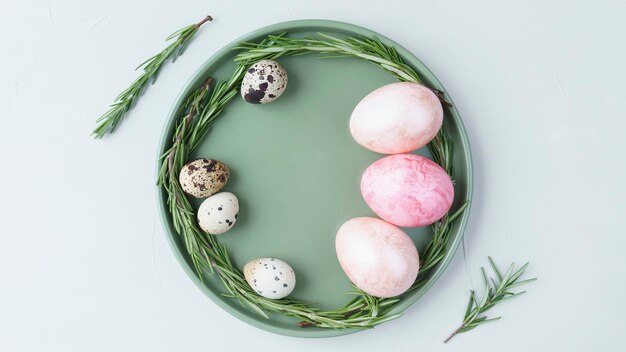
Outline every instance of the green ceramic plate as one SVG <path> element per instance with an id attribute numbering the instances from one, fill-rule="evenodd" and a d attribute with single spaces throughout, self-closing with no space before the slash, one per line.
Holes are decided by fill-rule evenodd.
<path id="1" fill-rule="evenodd" d="M 293 267 L 297 275 L 297 286 L 291 295 L 306 302 L 317 302 L 322 309 L 332 309 L 344 304 L 351 298 L 346 294 L 351 287 L 336 258 L 334 244 L 336 231 L 342 223 L 353 217 L 375 216 L 361 197 L 359 186 L 361 174 L 370 164 L 383 156 L 360 147 L 350 136 L 348 122 L 352 109 L 369 92 L 385 84 L 396 82 L 392 75 L 372 64 L 353 58 L 338 58 L 326 59 L 311 55 L 279 59 L 289 73 L 288 88 L 281 98 L 268 105 L 251 105 L 236 97 L 226 108 L 195 153 L 194 157 L 209 157 L 223 161 L 231 168 L 232 177 L 224 190 L 234 192 L 240 200 L 240 214 L 238 222 L 231 231 L 219 237 L 228 247 L 234 262 L 240 269 L 251 259 L 268 256 L 283 259 Z M 445 90 L 432 73 L 413 55 L 394 42 L 369 30 L 349 24 L 322 20 L 302 20 L 276 24 L 257 30 L 234 41 L 216 53 L 199 68 L 187 83 L 170 111 L 159 146 L 159 156 L 166 150 L 174 131 L 176 114 L 185 97 L 209 76 L 221 79 L 229 78 L 235 68 L 233 47 L 243 41 L 259 41 L 267 35 L 287 32 L 289 36 L 300 37 L 322 32 L 337 36 L 378 36 L 385 44 L 394 46 L 406 62 L 412 66 L 429 86 Z M 187 274 L 209 298 L 227 311 L 245 322 L 275 333 L 303 337 L 327 337 L 347 334 L 358 330 L 336 330 L 313 328 L 299 328 L 295 319 L 274 312 L 268 320 L 240 305 L 236 300 L 220 296 L 224 289 L 219 279 L 207 273 L 203 283 L 197 278 L 183 242 L 173 229 L 171 219 L 167 210 L 164 189 L 158 188 L 158 200 L 162 222 L 173 250 Z M 454 150 L 453 161 L 456 174 L 456 198 L 453 210 L 470 199 L 472 190 L 472 168 L 469 144 L 460 116 L 455 108 L 445 108 L 445 121 Z M 418 300 L 434 283 L 446 268 L 460 243 L 469 212 L 455 223 L 453 239 L 445 259 L 434 271 L 422 288 L 404 296 L 396 311 L 402 311 Z M 430 228 L 405 229 L 420 251 L 433 235 Z M 424 147 L 416 153 L 430 156 Z M 402 324 L 401 318 L 388 324 Z"/>

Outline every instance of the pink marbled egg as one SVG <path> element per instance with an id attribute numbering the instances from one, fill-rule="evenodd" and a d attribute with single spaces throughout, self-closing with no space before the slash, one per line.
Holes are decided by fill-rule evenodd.
<path id="1" fill-rule="evenodd" d="M 362 99 L 353 111 L 350 120 L 350 131 L 357 143 L 370 150 L 381 153 L 388 154 L 406 153 L 422 147 L 428 143 L 437 133 L 442 126 L 443 116 L 442 106 L 436 95 L 429 89 L 419 84 L 407 82 L 401 82 L 386 85 L 375 90 Z"/>
<path id="2" fill-rule="evenodd" d="M 337 232 L 336 241 L 336 250 L 338 259 L 342 268 L 352 283 L 368 294 L 379 297 L 393 297 L 401 294 L 408 290 L 416 278 L 419 270 L 419 259 L 417 251 L 412 241 L 407 234 L 400 229 L 380 219 L 367 217 L 359 217 L 350 220 L 343 224 Z"/>
<path id="3" fill-rule="evenodd" d="M 361 180 L 361 192 L 368 206 L 381 218 L 395 225 L 403 227 L 416 227 L 432 224 L 446 214 L 450 209 L 454 196 L 454 187 L 448 174 L 436 163 L 422 156 L 411 154 L 399 154 L 385 157 L 376 161 L 366 169 Z"/>

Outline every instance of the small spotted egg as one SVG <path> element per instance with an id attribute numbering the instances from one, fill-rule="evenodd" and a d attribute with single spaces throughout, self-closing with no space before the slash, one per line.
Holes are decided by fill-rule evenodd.
<path id="1" fill-rule="evenodd" d="M 221 190 L 226 184 L 230 175 L 230 171 L 224 163 L 212 159 L 202 158 L 190 162 L 183 167 L 179 175 L 179 181 L 183 191 L 192 196 L 198 198 L 203 198 L 211 196 Z"/>
<path id="2" fill-rule="evenodd" d="M 277 62 L 273 60 L 261 60 L 249 67 L 242 81 L 240 92 L 243 99 L 249 103 L 258 104 L 264 104 L 272 102 L 282 95 L 287 86 L 288 78 L 285 68 Z"/>
<path id="3" fill-rule="evenodd" d="M 251 288 L 261 296 L 272 299 L 278 299 L 286 297 L 292 292 L 295 287 L 296 281 L 296 277 L 292 268 L 284 261 L 274 258 L 261 258 L 250 261 L 244 266 L 244 276 Z"/>
<path id="4" fill-rule="evenodd" d="M 239 209 L 239 205 L 237 197 L 233 193 L 227 192 L 220 192 L 204 200 L 200 206 L 197 215 L 198 223 L 202 230 L 210 234 L 221 234 L 230 230 L 237 220 Z"/>

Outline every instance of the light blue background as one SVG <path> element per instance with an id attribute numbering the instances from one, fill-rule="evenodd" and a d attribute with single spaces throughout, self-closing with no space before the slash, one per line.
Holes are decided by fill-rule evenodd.
<path id="1" fill-rule="evenodd" d="M 618 350 L 626 341 L 625 217 L 626 121 L 623 105 L 626 94 L 626 1 L 342 1 L 79 1 L 32 1 L 0 0 L 0 224 L 0 351 L 169 351 L 173 350 L 344 351 L 437 351 Z M 176 262 L 156 217 L 154 178 L 154 157 L 165 115 L 185 81 L 210 54 L 240 35 L 271 23 L 304 18 L 334 19 L 368 27 L 399 42 L 423 60 L 447 87 L 463 117 L 473 146 L 475 165 L 475 199 L 464 245 L 442 278 L 404 317 L 369 331 L 333 339 L 307 340 L 274 335 L 247 325 L 218 308 L 193 285 Z M 176 29 L 208 15 L 214 15 L 177 64 L 167 67 L 114 137 L 96 143 L 87 134 L 117 92 L 136 77 L 130 69 L 163 47 L 163 38 Z M 532 261 L 527 274 L 540 277 L 526 295 L 492 310 L 504 319 L 458 337 L 447 346 L 440 342 L 460 323 L 470 287 L 480 288 L 479 268 L 490 254 L 500 263 Z"/>

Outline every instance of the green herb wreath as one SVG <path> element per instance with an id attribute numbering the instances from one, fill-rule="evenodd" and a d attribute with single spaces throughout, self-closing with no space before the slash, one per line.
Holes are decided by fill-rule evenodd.
<path id="1" fill-rule="evenodd" d="M 316 37 L 303 39 L 289 38 L 284 35 L 269 36 L 259 43 L 244 43 L 235 49 L 242 51 L 235 57 L 237 68 L 228 81 L 214 83 L 211 77 L 187 98 L 180 111 L 181 117 L 177 123 L 171 146 L 161 157 L 158 184 L 166 189 L 167 202 L 175 231 L 183 237 L 186 247 L 201 281 L 203 271 L 207 270 L 220 278 L 230 295 L 268 319 L 267 312 L 278 312 L 298 318 L 300 327 L 313 326 L 324 328 L 369 328 L 400 316 L 391 312 L 398 303 L 400 298 L 379 298 L 366 294 L 355 287 L 353 299 L 343 307 L 329 311 L 322 311 L 305 303 L 288 297 L 276 300 L 260 296 L 248 285 L 241 271 L 234 266 L 225 247 L 217 241 L 215 236 L 207 235 L 198 227 L 193 207 L 180 186 L 178 176 L 181 169 L 204 136 L 210 126 L 223 110 L 228 102 L 238 94 L 238 88 L 249 66 L 262 59 L 275 59 L 282 56 L 316 53 L 329 54 L 325 57 L 357 57 L 375 64 L 392 73 L 401 81 L 422 83 L 417 73 L 402 60 L 394 48 L 384 45 L 380 40 L 361 37 L 341 39 L 320 33 Z M 435 236 L 420 255 L 420 271 L 409 291 L 415 290 L 423 285 L 428 274 L 445 256 L 454 220 L 464 212 L 467 202 L 452 214 L 448 214 L 431 226 Z M 451 159 L 452 151 L 443 126 L 438 135 L 427 145 L 434 159 L 454 180 Z M 443 92 L 431 88 L 443 102 L 447 104 Z"/>

